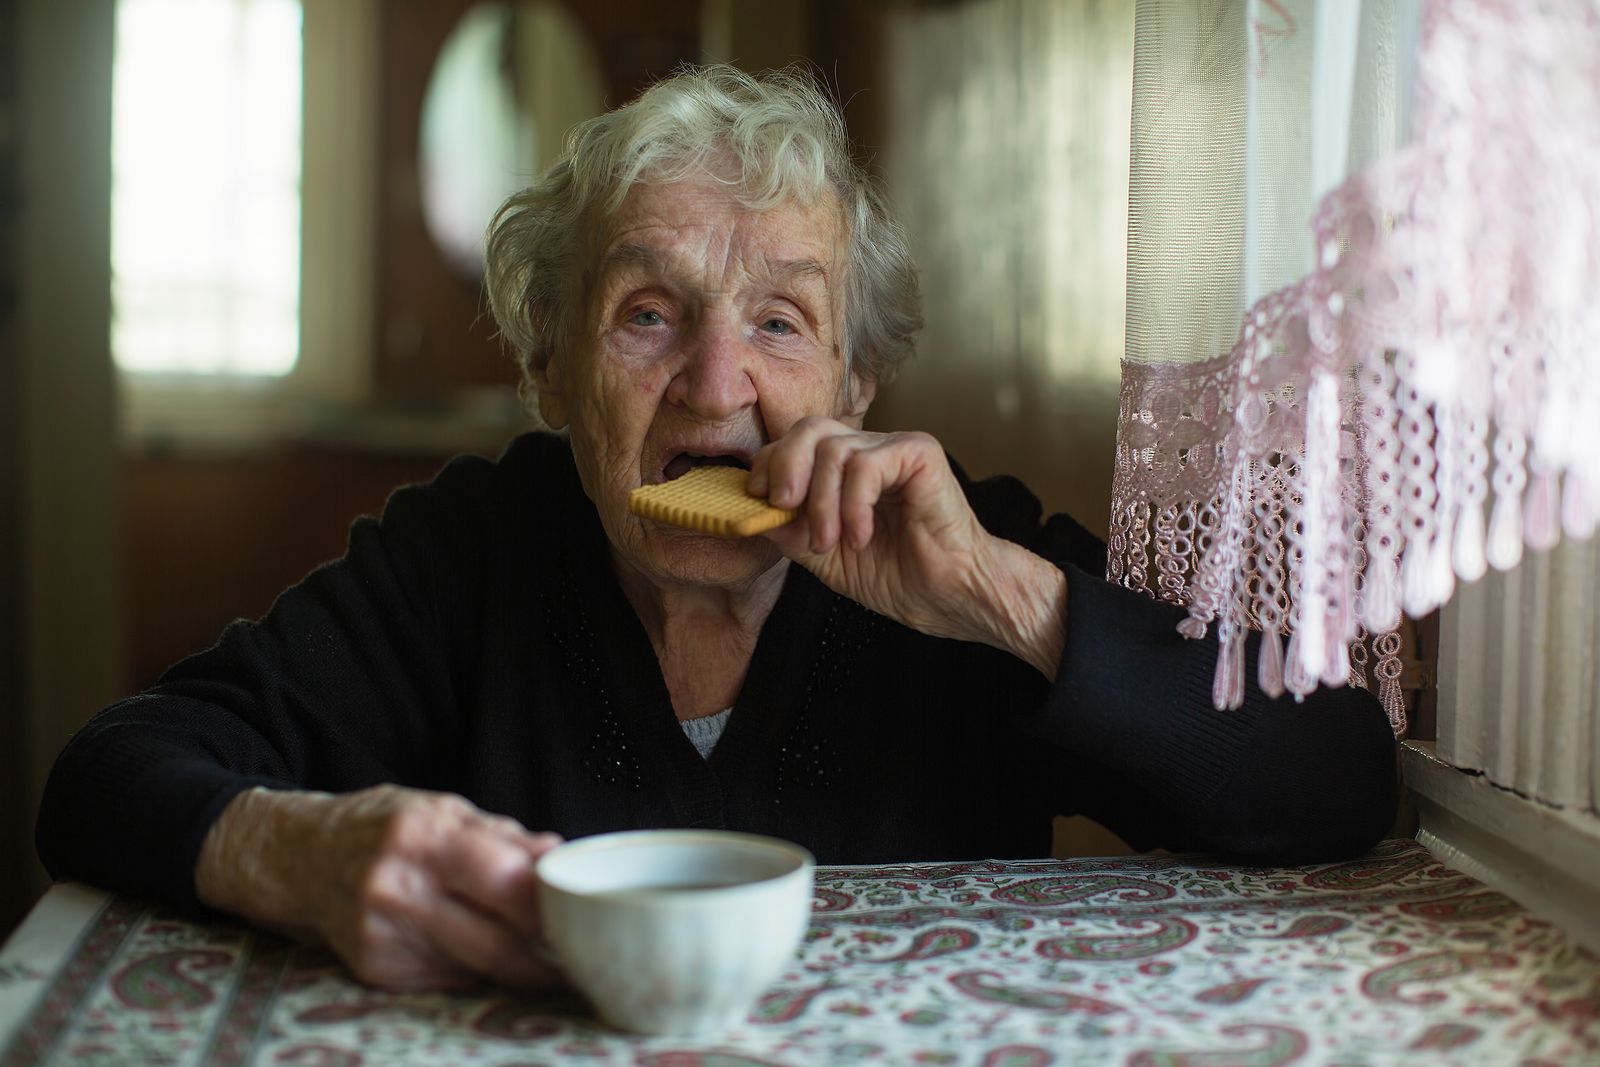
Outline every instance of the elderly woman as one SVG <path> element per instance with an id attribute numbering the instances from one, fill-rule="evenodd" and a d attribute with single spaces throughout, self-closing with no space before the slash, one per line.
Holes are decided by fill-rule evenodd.
<path id="1" fill-rule="evenodd" d="M 1238 713 L 1209 710 L 1214 644 L 1180 639 L 1173 610 L 1103 582 L 1104 546 L 1067 517 L 1041 518 L 1038 502 L 1015 480 L 968 481 L 929 436 L 861 431 L 876 385 L 911 351 L 918 322 L 913 264 L 877 192 L 851 160 L 837 112 L 806 80 L 713 68 L 684 71 L 573 134 L 569 155 L 497 214 L 489 239 L 491 303 L 546 424 L 559 431 L 522 436 L 496 461 L 458 459 L 430 484 L 396 491 L 380 520 L 357 521 L 346 554 L 285 593 L 261 621 L 232 625 L 211 650 L 176 665 L 155 688 L 96 716 L 61 755 L 43 803 L 38 844 L 52 872 L 182 904 L 202 904 L 326 941 L 362 979 L 394 988 L 447 987 L 481 974 L 528 986 L 547 978 L 524 944 L 537 927 L 532 861 L 561 837 L 634 827 L 727 827 L 788 837 L 831 863 L 1046 854 L 1055 813 L 1089 813 L 1137 845 L 1208 849 L 1263 862 L 1301 862 L 1359 853 L 1387 829 L 1394 804 L 1393 742 L 1378 704 L 1360 690 L 1316 693 L 1303 707 L 1278 707 L 1255 692 Z M 707 463 L 747 465 L 751 489 L 801 517 L 761 538 L 718 540 L 630 515 L 628 493 Z"/>

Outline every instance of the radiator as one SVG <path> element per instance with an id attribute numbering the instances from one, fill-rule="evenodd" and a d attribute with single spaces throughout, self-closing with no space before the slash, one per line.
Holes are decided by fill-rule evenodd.
<path id="1" fill-rule="evenodd" d="M 1465 770 L 1480 773 L 1495 785 L 1568 813 L 1594 815 L 1600 802 L 1600 673 L 1596 673 L 1600 649 L 1600 540 L 1563 542 L 1551 551 L 1526 555 L 1520 566 L 1506 573 L 1492 572 L 1476 584 L 1461 587 L 1441 621 L 1438 759 Z"/>

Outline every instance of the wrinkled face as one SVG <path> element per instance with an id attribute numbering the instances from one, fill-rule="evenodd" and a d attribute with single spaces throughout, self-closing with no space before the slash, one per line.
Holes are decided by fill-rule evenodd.
<path id="1" fill-rule="evenodd" d="M 706 178 L 669 184 L 635 186 L 612 224 L 568 350 L 557 352 L 538 381 L 541 411 L 552 427 L 568 426 L 584 488 L 598 510 L 617 561 L 658 584 L 683 583 L 739 588 L 774 565 L 781 558 L 764 538 L 724 541 L 638 518 L 627 512 L 628 493 L 637 486 L 671 480 L 700 463 L 748 464 L 754 453 L 807 415 L 827 415 L 858 425 L 873 391 L 868 383 L 858 383 L 851 410 L 844 407 L 840 337 L 843 224 L 831 198 L 809 207 L 792 201 L 761 213 L 743 207 L 728 187 Z"/>

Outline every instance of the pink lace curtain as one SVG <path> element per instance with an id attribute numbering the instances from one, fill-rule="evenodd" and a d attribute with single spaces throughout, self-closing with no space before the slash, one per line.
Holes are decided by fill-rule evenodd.
<path id="1" fill-rule="evenodd" d="M 1215 625 L 1221 645 L 1214 694 L 1218 708 L 1236 706 L 1243 695 L 1246 631 L 1262 632 L 1258 682 L 1267 692 L 1303 695 L 1319 685 L 1360 684 L 1376 690 L 1401 733 L 1398 622 L 1442 605 L 1459 581 L 1516 565 L 1523 551 L 1593 534 L 1600 499 L 1600 9 L 1591 0 L 1140 0 L 1137 8 L 1129 236 L 1128 321 L 1111 526 L 1109 578 L 1189 608 L 1182 632 L 1196 638 Z"/>

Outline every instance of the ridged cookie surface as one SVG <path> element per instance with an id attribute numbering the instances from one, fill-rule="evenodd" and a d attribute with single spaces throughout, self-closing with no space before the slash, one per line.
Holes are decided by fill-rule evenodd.
<path id="1" fill-rule="evenodd" d="M 750 495 L 746 490 L 748 472 L 737 467 L 717 465 L 698 467 L 669 482 L 639 487 L 629 495 L 629 510 L 637 515 L 719 537 L 734 538 L 748 537 L 787 523 L 797 516 L 798 511 L 774 507 L 761 498 Z"/>

